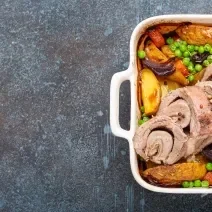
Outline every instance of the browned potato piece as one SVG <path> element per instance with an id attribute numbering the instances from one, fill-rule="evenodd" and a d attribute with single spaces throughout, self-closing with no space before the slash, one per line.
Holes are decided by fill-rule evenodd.
<path id="1" fill-rule="evenodd" d="M 178 28 L 179 24 L 170 24 L 172 25 L 168 24 L 161 24 L 156 27 L 158 31 L 162 34 L 166 34 L 172 32 Z"/>
<path id="2" fill-rule="evenodd" d="M 165 62 L 169 59 L 155 46 L 155 45 L 152 41 L 148 41 L 146 46 L 145 47 L 145 51 L 147 55 L 148 58 L 152 60 L 160 63 Z"/>
<path id="3" fill-rule="evenodd" d="M 148 115 L 151 115 L 156 113 L 158 109 L 161 99 L 161 90 L 159 82 L 153 72 L 149 69 L 146 68 L 141 71 L 141 78 L 142 82 L 141 86 L 142 90 L 142 101 L 145 109 L 145 113 Z"/>
<path id="4" fill-rule="evenodd" d="M 178 164 L 164 166 L 159 166 L 145 170 L 143 173 L 143 177 L 148 179 L 149 180 L 162 185 L 179 185 L 184 181 L 191 181 L 199 179 L 202 180 L 205 175 L 207 171 L 206 172 L 205 164 L 201 163 L 182 163 Z"/>
<path id="5" fill-rule="evenodd" d="M 175 55 L 171 50 L 168 45 L 165 45 L 161 47 L 161 50 L 166 57 L 171 58 L 175 57 Z"/>
<path id="6" fill-rule="evenodd" d="M 189 24 L 191 25 L 184 25 L 179 27 L 176 31 L 178 35 L 181 39 L 186 41 L 188 44 L 199 45 L 203 45 L 207 44 L 207 43 L 212 45 L 212 27 L 207 26 L 197 25 Z"/>
<path id="7" fill-rule="evenodd" d="M 180 72 L 177 68 L 174 73 L 166 77 L 168 79 L 178 83 L 185 86 L 189 84 L 189 82 L 186 78 L 181 72 L 181 70 Z"/>

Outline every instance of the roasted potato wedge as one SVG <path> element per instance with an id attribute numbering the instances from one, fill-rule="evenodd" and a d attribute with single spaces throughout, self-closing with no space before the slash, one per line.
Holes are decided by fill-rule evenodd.
<path id="1" fill-rule="evenodd" d="M 165 45 L 161 47 L 161 50 L 164 55 L 168 58 L 172 58 L 176 56 L 175 55 L 171 50 L 168 45 Z"/>
<path id="2" fill-rule="evenodd" d="M 185 41 L 189 44 L 198 45 L 203 45 L 208 44 L 212 45 L 212 27 L 207 26 L 197 25 L 189 24 L 191 25 L 183 25 L 179 27 L 176 31 L 178 35 L 181 39 Z"/>
<path id="3" fill-rule="evenodd" d="M 189 82 L 186 78 L 181 72 L 180 70 L 176 69 L 174 73 L 166 77 L 166 78 L 170 80 L 178 83 L 185 86 L 189 84 Z"/>
<path id="4" fill-rule="evenodd" d="M 163 54 L 164 53 L 160 51 L 152 41 L 148 41 L 145 47 L 145 51 L 147 55 L 148 58 L 152 60 L 160 63 L 165 62 L 169 59 Z"/>
<path id="5" fill-rule="evenodd" d="M 159 80 L 158 78 L 161 88 L 161 96 L 162 98 L 166 95 L 172 90 L 174 90 L 178 88 L 183 87 L 178 83 L 170 80 L 164 79 L 159 78 Z"/>
<path id="6" fill-rule="evenodd" d="M 161 99 L 161 90 L 159 82 L 153 72 L 149 69 L 146 68 L 141 71 L 141 78 L 142 96 L 142 101 L 145 108 L 145 112 L 148 116 L 149 115 L 155 114 L 158 109 Z"/>
<path id="7" fill-rule="evenodd" d="M 143 172 L 143 177 L 155 183 L 157 183 L 166 186 L 176 185 L 180 185 L 183 181 L 192 181 L 198 179 L 203 179 L 207 171 L 204 163 L 180 163 L 182 164 L 167 165 L 159 166 L 151 168 L 148 169 Z"/>

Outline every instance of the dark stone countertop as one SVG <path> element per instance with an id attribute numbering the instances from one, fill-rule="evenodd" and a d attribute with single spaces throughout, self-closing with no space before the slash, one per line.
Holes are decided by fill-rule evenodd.
<path id="1" fill-rule="evenodd" d="M 133 178 L 130 170 L 128 144 L 125 140 L 112 136 L 109 125 L 109 93 L 110 81 L 113 74 L 119 71 L 125 70 L 128 66 L 130 36 L 135 26 L 141 21 L 150 16 L 175 13 L 211 13 L 210 1 L 205 0 L 171 1 L 107 0 L 6 0 L 0 2 L 0 148 L 0 211 L 7 212 L 67 212 L 113 212 L 130 212 L 134 211 L 145 212 L 202 212 L 211 211 L 211 195 L 170 195 L 153 193 L 143 189 L 137 184 Z M 121 88 L 121 120 L 124 127 L 128 127 L 129 115 L 129 86 L 126 82 Z"/>

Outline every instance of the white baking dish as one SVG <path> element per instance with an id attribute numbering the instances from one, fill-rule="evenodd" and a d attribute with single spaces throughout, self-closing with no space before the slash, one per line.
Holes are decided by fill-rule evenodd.
<path id="1" fill-rule="evenodd" d="M 150 184 L 143 180 L 139 173 L 137 159 L 135 151 L 133 145 L 132 139 L 136 130 L 138 121 L 137 116 L 138 109 L 137 100 L 137 65 L 136 61 L 137 51 L 137 45 L 140 37 L 145 31 L 149 27 L 161 23 L 174 23 L 189 22 L 203 24 L 212 25 L 212 15 L 186 15 L 182 14 L 180 15 L 170 15 L 156 16 L 145 20 L 138 24 L 134 30 L 131 37 L 130 44 L 130 59 L 129 68 L 125 71 L 120 72 L 113 75 L 111 82 L 110 93 L 110 122 L 112 133 L 117 136 L 127 139 L 129 143 L 130 153 L 130 158 L 131 170 L 134 177 L 137 182 L 143 187 L 149 190 L 157 192 L 170 193 L 212 193 L 212 188 L 168 188 L 158 187 Z M 121 128 L 119 122 L 119 94 L 120 86 L 125 80 L 130 80 L 131 94 L 131 111 L 130 130 L 128 131 Z"/>

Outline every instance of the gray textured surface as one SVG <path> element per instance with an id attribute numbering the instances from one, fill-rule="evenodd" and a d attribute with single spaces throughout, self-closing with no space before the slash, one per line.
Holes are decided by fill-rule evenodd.
<path id="1" fill-rule="evenodd" d="M 193 212 L 210 211 L 211 195 L 173 195 L 157 194 L 144 190 L 136 184 L 131 174 L 129 163 L 129 155 L 127 142 L 111 135 L 108 121 L 109 99 L 109 86 L 112 75 L 117 72 L 127 68 L 129 54 L 128 50 L 130 34 L 139 21 L 154 15 L 173 13 L 211 13 L 211 8 L 208 0 L 196 1 L 161 1 L 95 0 L 12 0 L 1 0 L 0 5 L 0 133 L 0 211 L 18 212 L 27 211 L 55 212 L 59 211 L 84 212 L 108 212 L 113 211 L 120 212 L 129 211 L 151 212 L 156 211 L 161 212 L 168 211 L 177 212 L 186 211 Z M 129 115 L 129 84 L 122 87 L 121 98 L 123 103 L 121 109 L 121 119 L 124 127 L 128 127 Z"/>

